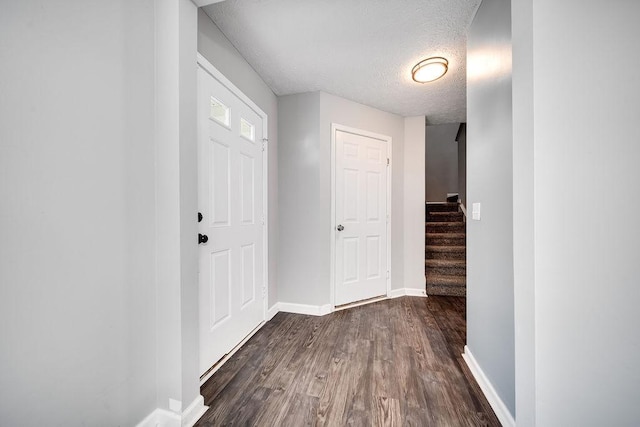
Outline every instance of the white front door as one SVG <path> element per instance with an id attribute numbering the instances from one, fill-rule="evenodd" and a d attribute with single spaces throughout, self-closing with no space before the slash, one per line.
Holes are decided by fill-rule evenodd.
<path id="1" fill-rule="evenodd" d="M 199 262 L 200 374 L 204 373 L 238 344 L 264 320 L 264 302 L 263 287 L 265 283 L 263 181 L 263 116 L 241 99 L 242 95 L 210 66 L 205 67 L 201 64 L 198 69 L 198 187 L 199 212 L 203 215 L 199 227 Z"/>
<path id="2" fill-rule="evenodd" d="M 390 144 L 390 138 L 334 125 L 335 155 L 335 243 L 335 302 L 336 306 L 387 294 L 388 266 L 387 250 L 388 202 L 388 152 Z"/>

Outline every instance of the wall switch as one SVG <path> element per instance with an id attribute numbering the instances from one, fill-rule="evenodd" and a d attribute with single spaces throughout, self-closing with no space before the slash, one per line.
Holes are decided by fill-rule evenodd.
<path id="1" fill-rule="evenodd" d="M 473 203 L 472 206 L 472 219 L 475 220 L 480 221 L 481 219 L 481 203 Z"/>

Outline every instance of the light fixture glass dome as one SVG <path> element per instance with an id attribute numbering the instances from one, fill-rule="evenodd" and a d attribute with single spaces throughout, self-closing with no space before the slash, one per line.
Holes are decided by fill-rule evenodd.
<path id="1" fill-rule="evenodd" d="M 432 57 L 419 62 L 412 70 L 412 77 L 414 81 L 421 83 L 431 82 L 440 78 L 448 71 L 448 62 L 445 58 L 439 57 Z"/>

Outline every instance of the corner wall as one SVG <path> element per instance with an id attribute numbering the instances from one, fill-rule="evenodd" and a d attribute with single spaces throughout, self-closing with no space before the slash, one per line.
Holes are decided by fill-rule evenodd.
<path id="1" fill-rule="evenodd" d="M 156 294 L 154 122 L 154 4 L 153 0 L 94 2 L 32 0 L 27 2 L 3 2 L 0 17 L 0 185 L 0 236 L 0 385 L 0 425 L 134 425 L 156 407 Z"/>
<path id="2" fill-rule="evenodd" d="M 423 198 L 425 191 L 424 185 L 425 163 L 425 147 L 426 119 L 423 115 L 418 117 L 405 117 L 404 122 L 404 218 L 403 224 L 404 230 L 404 250 L 403 254 L 404 272 L 404 287 L 422 292 L 426 292 L 425 263 L 425 204 Z"/>
<path id="3" fill-rule="evenodd" d="M 513 194 L 512 145 L 511 19 L 510 0 L 483 0 L 470 28 L 467 40 L 468 65 L 467 70 L 467 199 L 470 211 L 472 203 L 481 203 L 481 221 L 468 219 L 467 224 L 467 346 L 511 414 L 515 415 L 514 297 L 513 260 Z"/>
<path id="4" fill-rule="evenodd" d="M 514 3 L 514 33 L 519 35 L 519 45 L 514 44 L 514 70 L 525 70 L 521 80 L 514 80 L 514 112 L 523 113 L 514 124 L 514 147 L 522 147 L 517 152 L 519 184 L 513 191 L 528 193 L 524 206 L 516 205 L 513 209 L 533 211 L 533 217 L 526 213 L 519 215 L 516 253 L 533 254 L 532 261 L 520 263 L 515 283 L 524 290 L 518 293 L 518 324 L 524 323 L 519 355 L 533 346 L 535 357 L 517 358 L 529 368 L 518 382 L 518 395 L 523 390 L 530 397 L 530 377 L 535 381 L 534 419 L 530 404 L 526 406 L 530 415 L 517 426 L 567 426 L 638 425 L 640 410 L 638 403 L 640 334 L 638 263 L 640 224 L 634 216 L 640 209 L 640 144 L 640 129 L 637 122 L 640 81 L 637 75 L 640 59 L 638 51 L 640 3 L 633 1 L 599 2 L 532 0 Z M 528 299 L 532 293 L 535 299 L 535 306 Z"/>

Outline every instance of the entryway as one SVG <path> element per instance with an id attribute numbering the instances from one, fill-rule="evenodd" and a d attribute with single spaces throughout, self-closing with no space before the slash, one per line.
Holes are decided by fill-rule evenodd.
<path id="1" fill-rule="evenodd" d="M 198 167 L 199 275 L 200 375 L 205 374 L 215 364 L 239 344 L 264 321 L 266 308 L 267 247 L 266 232 L 266 114 L 202 57 L 198 59 Z"/>

